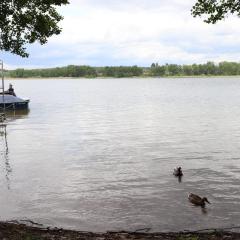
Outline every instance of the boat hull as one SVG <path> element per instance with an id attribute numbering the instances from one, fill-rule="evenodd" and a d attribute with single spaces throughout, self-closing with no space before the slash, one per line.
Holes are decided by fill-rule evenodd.
<path id="1" fill-rule="evenodd" d="M 29 99 L 23 99 L 16 96 L 10 95 L 11 94 L 0 95 L 0 106 L 1 110 L 10 110 L 23 109 L 27 109 L 29 104 Z"/>
<path id="2" fill-rule="evenodd" d="M 5 110 L 11 110 L 24 109 L 28 109 L 29 101 L 22 101 L 22 102 L 6 103 L 5 104 Z M 0 103 L 0 108 L 3 109 L 4 109 L 4 104 L 2 103 Z"/>

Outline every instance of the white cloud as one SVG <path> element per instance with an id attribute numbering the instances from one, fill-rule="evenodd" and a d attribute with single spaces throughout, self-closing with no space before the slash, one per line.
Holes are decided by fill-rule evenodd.
<path id="1" fill-rule="evenodd" d="M 210 25 L 203 23 L 202 19 L 192 17 L 190 13 L 191 7 L 195 2 L 195 0 L 131 0 L 127 1 L 111 0 L 71 0 L 69 5 L 60 9 L 65 18 L 61 24 L 63 30 L 62 34 L 51 38 L 48 45 L 43 48 L 39 46 L 34 46 L 34 51 L 31 55 L 31 59 L 39 62 L 46 60 L 48 65 L 79 64 L 112 65 L 119 63 L 127 65 L 134 64 L 149 65 L 152 61 L 161 63 L 170 62 L 181 63 L 204 62 L 208 60 L 220 61 L 221 60 L 230 60 L 239 61 L 240 45 L 240 41 L 239 37 L 240 31 L 238 27 L 240 19 L 232 17 L 216 25 Z M 41 49 L 48 49 L 45 53 Z"/>

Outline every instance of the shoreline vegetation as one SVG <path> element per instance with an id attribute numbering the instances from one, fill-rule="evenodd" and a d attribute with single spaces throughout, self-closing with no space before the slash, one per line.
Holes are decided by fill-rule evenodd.
<path id="1" fill-rule="evenodd" d="M 158 65 L 158 63 L 154 63 L 149 67 L 127 66 L 114 66 L 98 67 L 94 67 L 83 65 L 79 66 L 75 65 L 71 65 L 64 67 L 47 68 L 39 69 L 25 69 L 21 68 L 13 70 L 4 70 L 5 77 L 10 79 L 13 78 L 30 78 L 28 79 L 35 78 L 124 78 L 139 77 L 143 78 L 148 77 L 204 77 L 229 77 L 235 76 L 235 77 L 240 75 L 240 63 L 234 62 L 221 62 L 217 64 L 213 62 L 208 62 L 204 64 L 181 65 L 173 64 Z"/>
<path id="2" fill-rule="evenodd" d="M 0 222 L 0 239 L 11 240 L 77 240 L 141 240 L 148 240 L 152 239 L 159 240 L 221 240 L 235 240 L 240 239 L 240 232 L 235 232 L 227 231 L 223 229 L 206 229 L 205 231 L 183 232 L 160 232 L 156 233 L 150 232 L 145 232 L 150 229 L 140 229 L 133 232 L 120 231 L 114 232 L 114 231 L 103 233 L 97 233 L 82 231 L 67 230 L 59 228 L 45 228 L 38 226 L 41 225 L 28 221 L 33 225 L 31 226 L 14 221 L 12 222 Z"/>

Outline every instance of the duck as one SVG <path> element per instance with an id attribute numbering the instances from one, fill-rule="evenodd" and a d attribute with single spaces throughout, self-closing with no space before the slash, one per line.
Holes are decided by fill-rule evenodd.
<path id="1" fill-rule="evenodd" d="M 188 197 L 189 201 L 195 205 L 205 207 L 205 203 L 208 202 L 206 203 L 211 204 L 206 197 L 203 197 L 203 198 L 195 194 L 191 193 L 188 195 Z"/>
<path id="2" fill-rule="evenodd" d="M 174 169 L 173 174 L 175 176 L 179 177 L 183 176 L 182 168 L 180 167 L 178 167 Z"/>

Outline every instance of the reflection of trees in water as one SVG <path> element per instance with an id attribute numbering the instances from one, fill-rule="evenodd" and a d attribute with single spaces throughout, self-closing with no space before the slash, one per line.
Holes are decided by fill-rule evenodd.
<path id="1" fill-rule="evenodd" d="M 12 171 L 9 161 L 9 151 L 7 139 L 7 125 L 5 124 L 1 124 L 0 127 L 1 146 L 2 147 L 1 152 L 2 157 L 3 155 L 3 159 L 4 161 L 6 174 L 5 175 L 7 184 L 7 188 L 10 189 L 10 174 Z"/>

